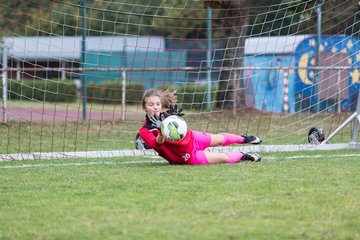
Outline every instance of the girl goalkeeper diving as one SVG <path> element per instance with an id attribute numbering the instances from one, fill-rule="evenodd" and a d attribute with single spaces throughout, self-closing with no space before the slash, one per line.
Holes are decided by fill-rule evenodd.
<path id="1" fill-rule="evenodd" d="M 225 146 L 232 144 L 243 144 L 247 143 L 254 144 L 259 144 L 263 141 L 258 136 L 249 136 L 237 135 L 229 133 L 209 134 L 211 133 L 188 130 L 184 138 L 177 142 L 169 141 L 162 135 L 160 130 L 163 119 L 170 115 L 175 115 L 182 116 L 181 109 L 178 111 L 176 103 L 177 99 L 174 93 L 167 90 L 148 89 L 144 94 L 142 98 L 142 105 L 146 115 L 145 121 L 139 131 L 140 136 L 148 147 L 154 150 L 171 164 L 178 164 L 199 165 L 221 163 L 234 163 L 242 161 L 252 161 L 257 162 L 261 161 L 261 157 L 255 153 L 231 152 L 211 152 L 206 150 L 208 147 Z M 162 113 L 162 107 L 170 109 Z"/>

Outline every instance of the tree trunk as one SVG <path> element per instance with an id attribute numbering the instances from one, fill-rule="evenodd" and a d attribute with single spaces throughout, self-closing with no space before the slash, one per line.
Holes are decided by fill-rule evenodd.
<path id="1" fill-rule="evenodd" d="M 224 28 L 227 32 L 226 36 L 228 36 L 227 42 L 224 55 L 224 59 L 222 67 L 225 69 L 220 72 L 219 89 L 217 96 L 216 107 L 219 109 L 231 109 L 235 110 L 241 108 L 245 103 L 245 99 L 243 77 L 243 70 L 239 68 L 243 66 L 245 40 L 247 36 L 247 28 L 249 21 L 249 9 L 243 7 L 247 5 L 245 1 L 223 1 L 222 4 L 225 13 L 224 20 Z"/>

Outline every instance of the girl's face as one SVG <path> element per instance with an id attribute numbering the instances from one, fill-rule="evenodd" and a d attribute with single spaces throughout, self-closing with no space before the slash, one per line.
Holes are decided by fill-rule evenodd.
<path id="1" fill-rule="evenodd" d="M 145 111 L 148 115 L 153 116 L 155 113 L 157 117 L 159 115 L 161 111 L 162 106 L 160 98 L 157 96 L 150 96 L 145 99 Z"/>

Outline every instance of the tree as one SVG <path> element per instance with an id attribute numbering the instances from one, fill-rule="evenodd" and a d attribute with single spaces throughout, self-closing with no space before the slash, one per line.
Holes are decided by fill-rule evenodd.
<path id="1" fill-rule="evenodd" d="M 249 14 L 248 1 L 210 1 L 211 7 L 222 9 L 223 28 L 227 39 L 225 49 L 223 64 L 218 87 L 219 87 L 216 98 L 216 107 L 219 109 L 230 109 L 237 108 L 244 105 L 245 98 L 244 97 L 244 86 L 242 78 L 242 74 L 243 70 L 239 67 L 243 66 L 244 52 L 245 41 L 247 34 L 249 19 Z"/>
<path id="2" fill-rule="evenodd" d="M 155 19 L 155 27 L 163 29 L 164 35 L 174 38 L 193 38 L 195 35 L 197 39 L 206 38 L 207 8 L 209 5 L 213 10 L 213 27 L 213 37 L 220 39 L 226 39 L 225 51 L 223 64 L 218 87 L 217 101 L 216 107 L 220 109 L 233 109 L 235 102 L 237 106 L 242 105 L 244 100 L 243 83 L 241 80 L 242 70 L 238 67 L 243 65 L 243 60 L 245 39 L 247 35 L 247 28 L 249 21 L 249 10 L 245 7 L 249 1 L 189 1 L 182 0 L 176 1 L 176 6 L 174 6 L 175 1 L 171 0 L 162 0 L 162 15 L 168 17 Z"/>
<path id="3" fill-rule="evenodd" d="M 81 1 L 77 0 L 56 0 L 52 1 L 44 0 L 39 0 L 35 1 L 4 1 L 0 3 L 0 27 L 2 35 L 10 35 L 16 33 L 20 35 L 33 36 L 47 36 L 51 35 L 70 36 L 81 35 L 82 22 L 81 19 Z M 136 5 L 132 0 L 124 0 L 120 2 L 115 1 L 113 2 L 97 0 L 87 0 L 87 17 L 88 35 L 120 35 L 124 34 L 139 35 L 155 35 L 159 34 L 152 26 L 153 19 L 161 4 L 161 0 L 138 0 Z"/>
<path id="4" fill-rule="evenodd" d="M 45 0 L 39 0 L 35 2 L 37 3 L 33 3 L 26 1 L 13 1 L 0 1 L 0 36 L 4 36 L 11 35 L 16 33 L 24 36 L 26 28 L 26 24 L 32 21 L 35 17 L 37 13 L 37 9 L 41 6 L 48 6 L 52 4 Z"/>

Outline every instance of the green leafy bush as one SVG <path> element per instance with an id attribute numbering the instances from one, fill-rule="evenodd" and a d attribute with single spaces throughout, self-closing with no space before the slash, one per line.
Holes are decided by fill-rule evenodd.
<path id="1" fill-rule="evenodd" d="M 80 95 L 74 82 L 69 80 L 22 80 L 18 81 L 14 80 L 8 80 L 8 99 L 13 100 L 35 100 L 43 102 L 75 102 Z M 162 87 L 162 89 L 168 88 L 168 89 L 173 90 L 177 89 L 178 102 L 184 109 L 197 110 L 201 110 L 207 108 L 207 89 L 206 85 L 196 85 L 190 84 L 182 87 L 170 86 Z M 110 104 L 120 104 L 122 100 L 122 81 L 115 81 L 115 82 L 95 84 L 88 85 L 87 92 L 87 96 L 88 102 L 92 102 Z M 138 104 L 140 101 L 144 92 L 144 86 L 140 83 L 126 84 L 126 104 Z M 216 88 L 214 87 L 211 94 L 211 99 L 213 100 L 215 96 L 215 92 Z M 2 98 L 2 86 L 0 86 L 1 91 L 0 95 Z"/>
<path id="2" fill-rule="evenodd" d="M 201 110 L 206 109 L 207 105 L 207 86 L 205 85 L 196 85 L 190 84 L 180 88 L 179 87 L 177 91 L 178 101 L 182 108 L 186 109 L 195 110 Z M 216 87 L 212 88 L 211 97 L 212 101 L 212 103 L 215 97 Z"/>
<path id="3" fill-rule="evenodd" d="M 8 82 L 8 100 L 35 100 L 47 102 L 72 102 L 76 101 L 77 97 L 77 90 L 75 85 L 72 81 L 66 80 L 10 80 Z M 1 88 L 1 94 L 0 92 L 2 98 L 2 85 Z"/>
<path id="4" fill-rule="evenodd" d="M 110 83 L 94 84 L 88 86 L 87 96 L 89 102 L 107 103 L 121 103 L 122 97 L 122 82 L 120 81 Z M 132 84 L 126 84 L 126 95 L 125 99 L 127 104 L 139 103 L 142 97 L 144 90 L 143 84 L 136 83 Z"/>

